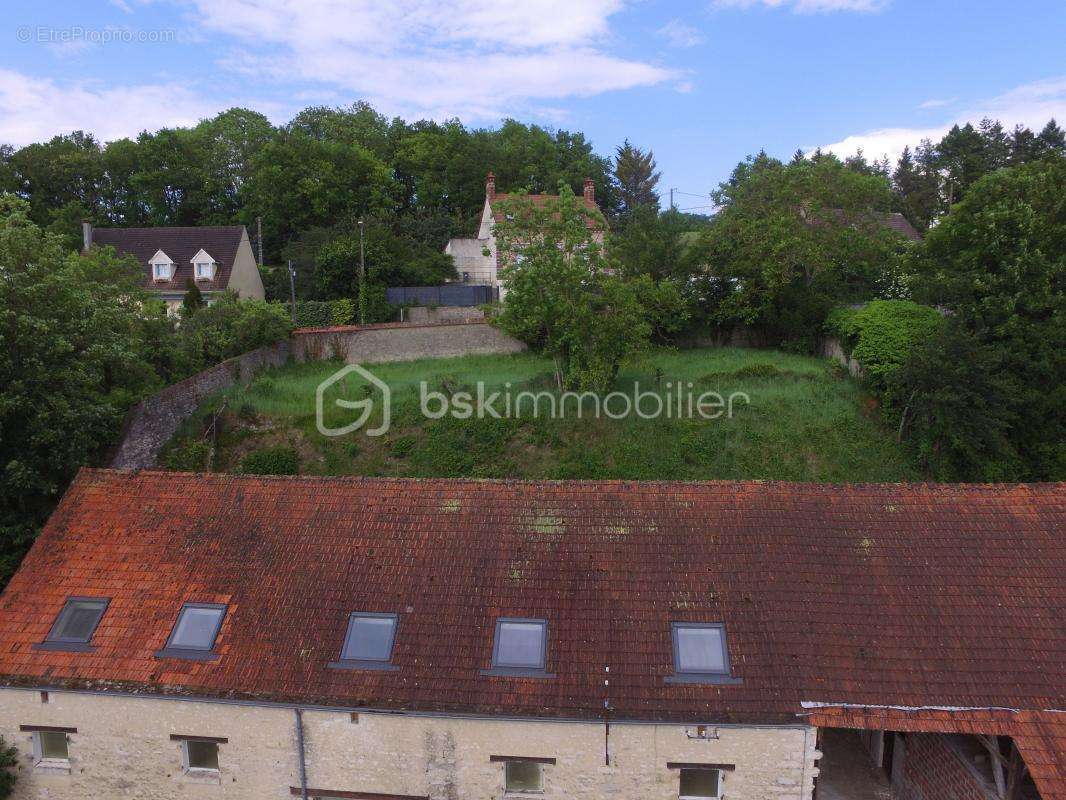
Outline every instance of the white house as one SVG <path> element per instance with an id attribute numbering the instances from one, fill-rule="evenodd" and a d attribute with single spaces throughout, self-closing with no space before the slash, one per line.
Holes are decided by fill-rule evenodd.
<path id="1" fill-rule="evenodd" d="M 499 276 L 500 264 L 494 228 L 497 223 L 504 221 L 504 213 L 500 208 L 500 203 L 515 196 L 507 193 L 497 193 L 495 175 L 490 171 L 487 176 L 485 201 L 476 238 L 460 237 L 451 239 L 444 250 L 454 258 L 457 273 L 464 283 L 500 287 L 501 283 Z M 588 220 L 589 228 L 594 231 L 594 238 L 602 245 L 606 229 L 605 223 L 595 200 L 595 188 L 592 180 L 586 177 L 581 201 L 587 210 L 592 212 Z M 558 195 L 532 194 L 524 198 L 539 206 L 556 199 Z"/>

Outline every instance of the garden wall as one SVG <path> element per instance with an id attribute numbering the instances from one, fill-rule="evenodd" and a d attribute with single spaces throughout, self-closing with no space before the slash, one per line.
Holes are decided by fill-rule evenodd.
<path id="1" fill-rule="evenodd" d="M 280 366 L 291 360 L 303 361 L 341 358 L 349 363 L 373 363 L 482 354 L 512 353 L 524 350 L 526 346 L 482 320 L 455 320 L 422 324 L 398 323 L 318 329 L 302 329 L 295 331 L 291 339 L 261 348 L 223 362 L 166 388 L 136 404 L 128 413 L 109 465 L 114 468 L 140 469 L 154 467 L 164 446 L 208 396 L 242 382 L 247 382 L 262 368 Z"/>
<path id="2" fill-rule="evenodd" d="M 386 323 L 373 325 L 297 330 L 293 338 L 293 357 L 298 360 L 315 360 L 339 358 L 349 363 L 363 364 L 482 354 L 503 354 L 520 352 L 526 349 L 525 345 L 502 332 L 483 319 L 459 319 L 428 323 Z"/>
<path id="3" fill-rule="evenodd" d="M 161 450 L 182 424 L 208 396 L 242 381 L 247 381 L 262 368 L 285 364 L 291 358 L 291 342 L 281 341 L 227 360 L 168 387 L 136 404 L 128 413 L 116 448 L 109 466 L 115 468 L 145 468 L 155 466 Z"/>

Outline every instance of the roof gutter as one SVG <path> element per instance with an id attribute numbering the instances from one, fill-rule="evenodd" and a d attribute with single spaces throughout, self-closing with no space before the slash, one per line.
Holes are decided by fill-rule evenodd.
<path id="1" fill-rule="evenodd" d="M 295 708 L 295 725 L 298 748 L 299 769 L 301 793 L 302 800 L 308 800 L 308 787 L 306 771 L 306 763 L 304 737 L 302 717 L 302 710 L 299 708 Z"/>

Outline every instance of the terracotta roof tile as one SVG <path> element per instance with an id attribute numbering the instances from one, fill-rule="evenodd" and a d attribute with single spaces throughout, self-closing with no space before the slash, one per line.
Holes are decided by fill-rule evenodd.
<path id="1" fill-rule="evenodd" d="M 265 477 L 83 470 L 0 600 L 0 674 L 6 683 L 89 686 L 364 707 L 599 718 L 607 701 L 615 718 L 700 721 L 794 721 L 803 701 L 1044 709 L 1066 707 L 1066 632 L 1062 624 L 1066 595 L 1066 484 L 1001 486 L 853 485 L 729 483 L 548 482 Z M 672 684 L 671 621 L 724 621 L 737 685 Z M 549 680 L 486 677 L 496 616 L 542 617 L 549 621 Z M 351 610 L 398 613 L 394 672 L 333 671 Z M 185 601 L 229 603 L 214 662 L 184 662 L 155 659 Z M 69 594 L 112 597 L 88 654 L 36 651 Z M 953 716 L 929 714 L 929 724 L 952 724 Z"/>
<path id="2" fill-rule="evenodd" d="M 500 223 L 505 222 L 505 213 L 496 203 L 511 201 L 527 200 L 537 207 L 543 207 L 550 201 L 558 200 L 558 195 L 534 194 L 517 195 L 505 193 L 496 193 L 490 204 L 495 222 Z M 587 227 L 591 230 L 606 230 L 606 225 L 602 212 L 594 200 L 582 196 L 577 198 L 577 202 L 583 206 L 588 213 L 585 220 Z"/>
<path id="3" fill-rule="evenodd" d="M 839 727 L 910 732 L 988 734 L 1013 738 L 1043 800 L 1066 800 L 1066 712 L 1050 710 L 969 709 L 961 708 L 950 710 L 871 708 L 847 708 L 833 706 L 810 710 L 808 717 L 810 723 L 820 727 Z"/>

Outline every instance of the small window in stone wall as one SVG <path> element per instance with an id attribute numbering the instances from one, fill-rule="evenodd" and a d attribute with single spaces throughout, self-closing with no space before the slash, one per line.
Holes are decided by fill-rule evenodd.
<path id="1" fill-rule="evenodd" d="M 210 770 L 219 771 L 218 746 L 217 742 L 194 740 L 190 739 L 183 742 L 184 767 L 188 770 Z"/>
<path id="2" fill-rule="evenodd" d="M 67 733 L 59 731 L 38 731 L 33 734 L 34 744 L 34 753 L 36 761 L 64 761 L 69 760 L 69 754 Z"/>
<path id="3" fill-rule="evenodd" d="M 720 771 L 716 769 L 684 768 L 680 770 L 679 800 L 704 800 L 720 797 Z"/>
<path id="4" fill-rule="evenodd" d="M 527 761 L 507 761 L 505 765 L 505 789 L 509 793 L 541 792 L 543 788 L 542 763 Z"/>

